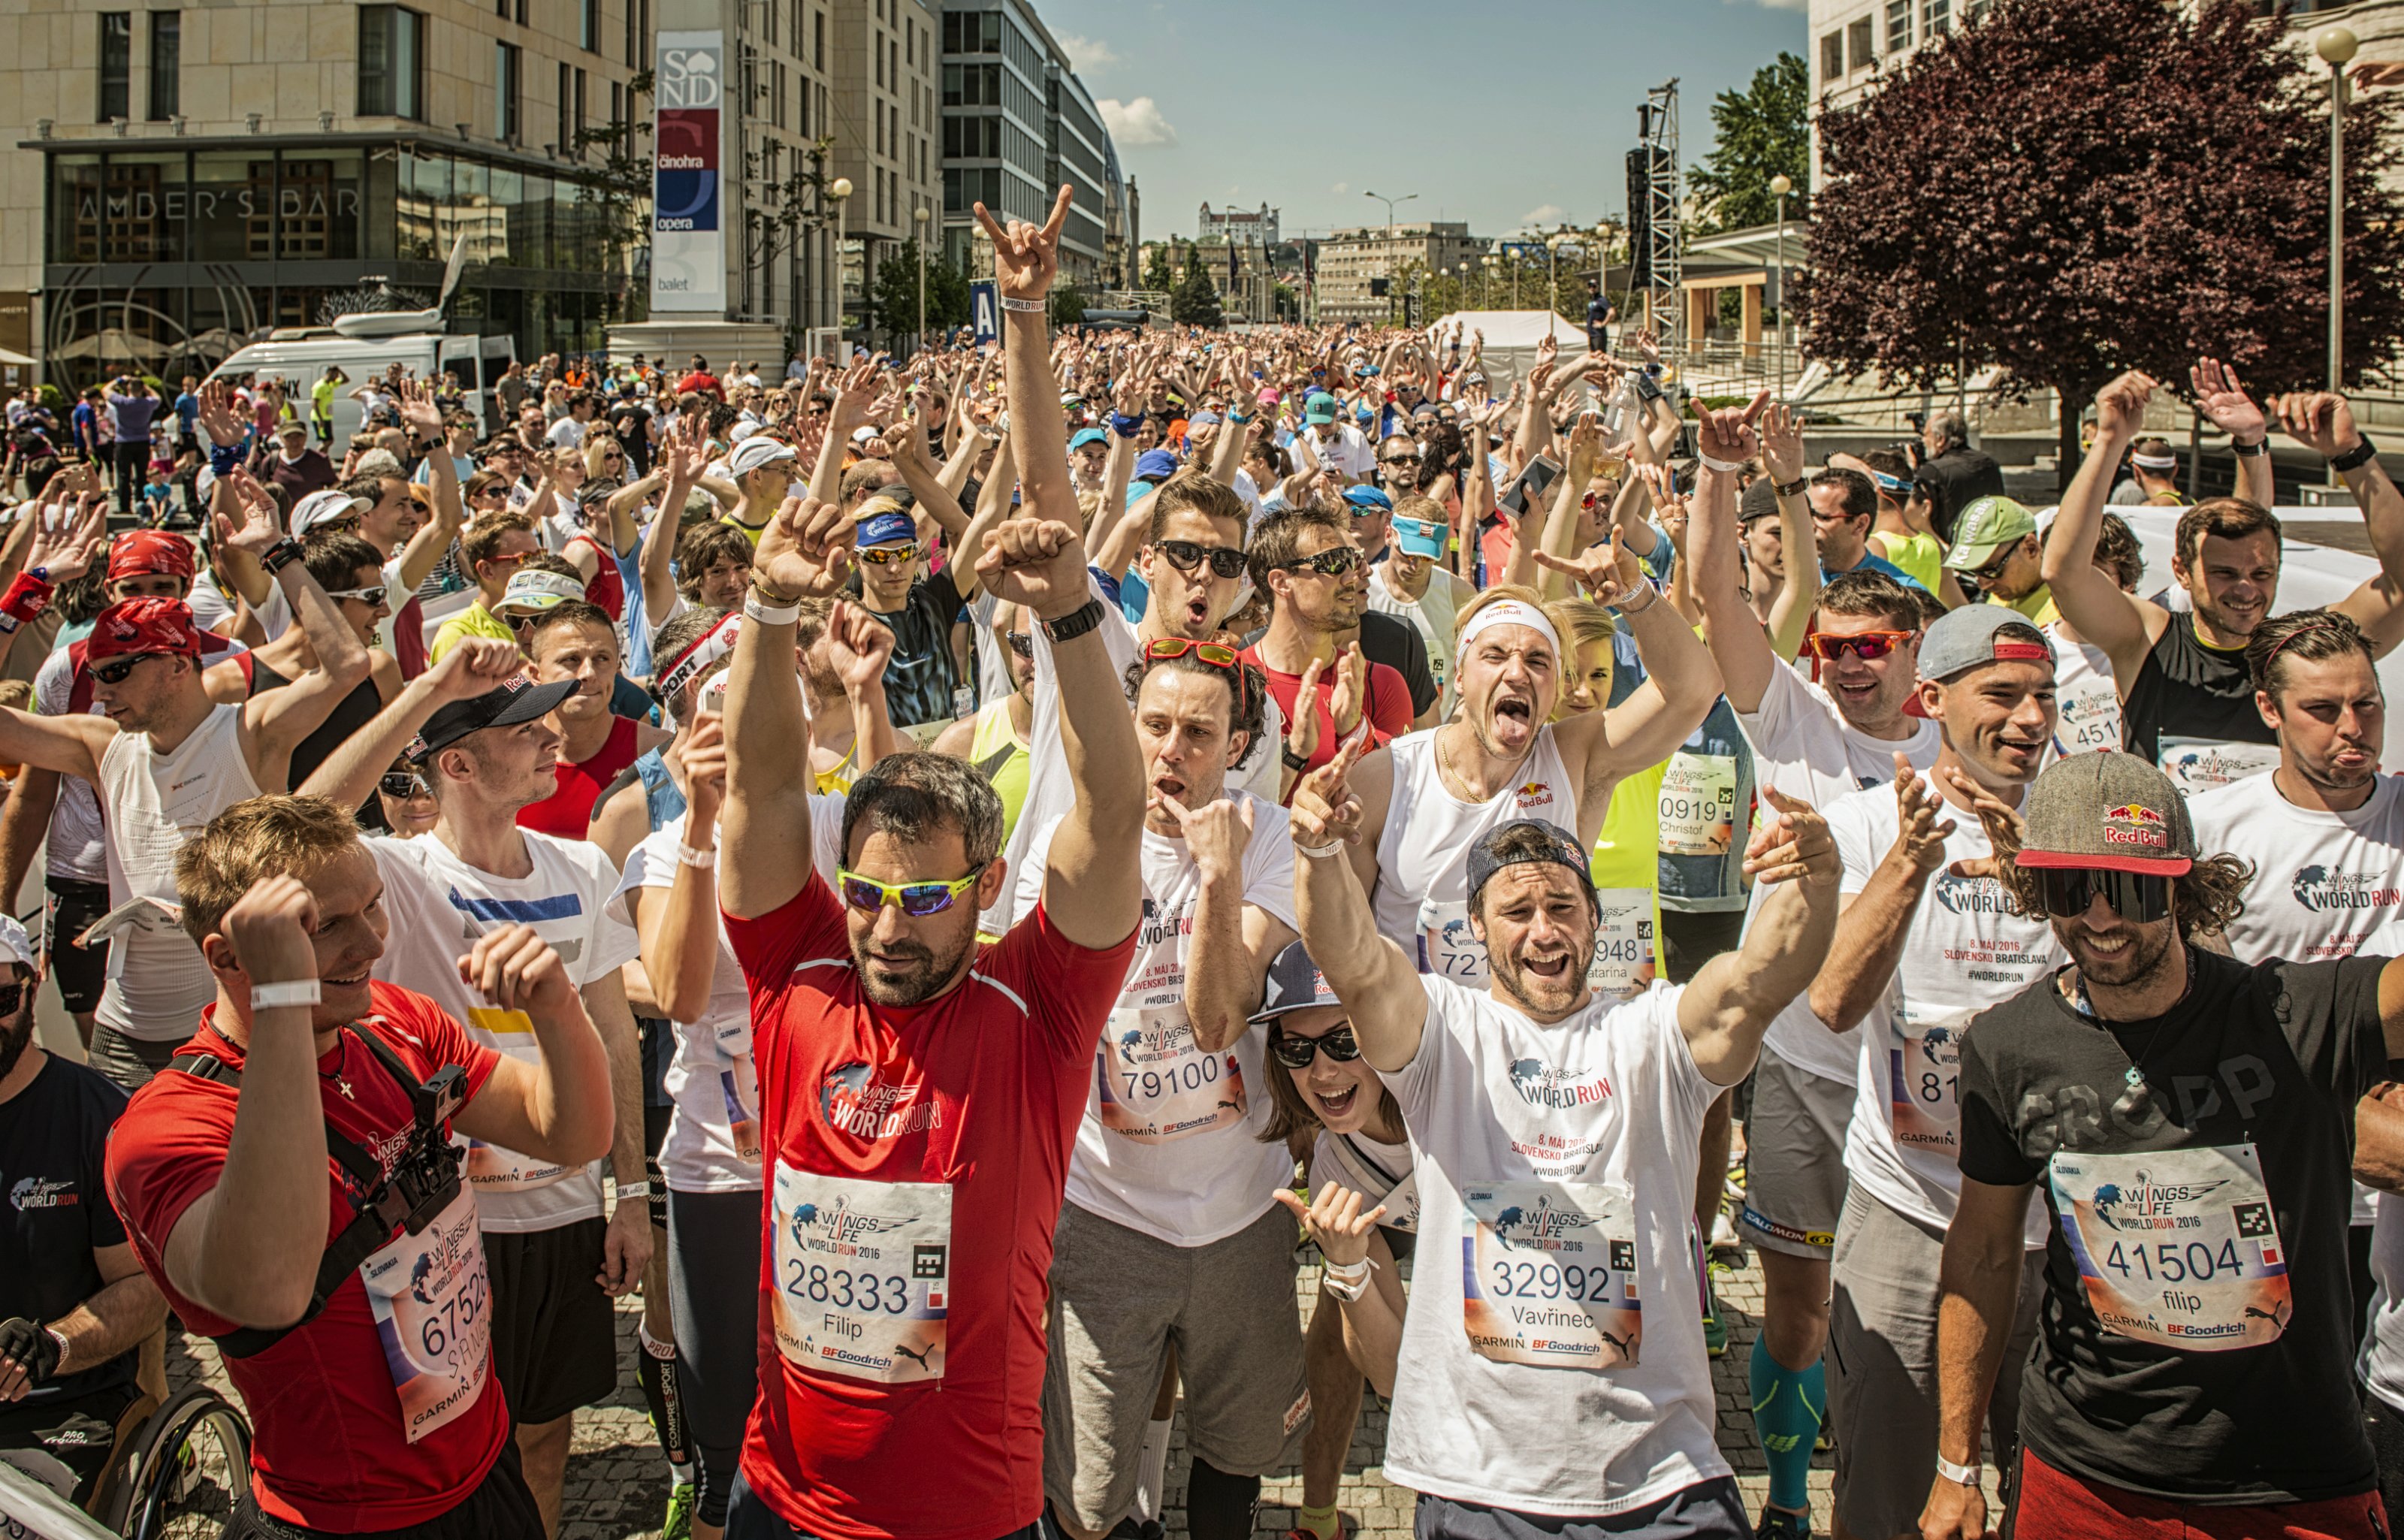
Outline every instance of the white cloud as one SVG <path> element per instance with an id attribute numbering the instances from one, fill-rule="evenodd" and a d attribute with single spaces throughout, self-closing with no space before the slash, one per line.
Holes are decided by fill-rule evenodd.
<path id="1" fill-rule="evenodd" d="M 1105 41 L 1062 33 L 1054 35 L 1070 59 L 1072 68 L 1081 75 L 1096 72 L 1120 62 L 1114 51 Z"/>
<path id="2" fill-rule="evenodd" d="M 1332 194 L 1340 195 L 1349 193 L 1349 182 L 1339 182 L 1333 185 L 1330 189 Z"/>
<path id="3" fill-rule="evenodd" d="M 1173 146 L 1178 142 L 1177 131 L 1165 119 L 1153 99 L 1148 96 L 1139 96 L 1124 103 L 1114 99 L 1100 99 L 1097 105 L 1114 141 L 1122 147 Z"/>
<path id="4" fill-rule="evenodd" d="M 1524 214 L 1519 223 L 1522 229 L 1530 229 L 1558 224 L 1564 218 L 1564 210 L 1558 205 L 1548 203 L 1537 206 Z"/>

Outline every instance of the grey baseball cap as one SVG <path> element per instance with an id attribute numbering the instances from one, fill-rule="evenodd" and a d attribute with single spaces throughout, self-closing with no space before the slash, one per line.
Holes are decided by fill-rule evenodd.
<path id="1" fill-rule="evenodd" d="M 2025 833 L 2017 862 L 2021 867 L 2103 870 L 2173 877 L 2187 874 L 2199 852 L 2186 801 L 2167 774 L 2141 757 L 2117 751 L 2074 754 L 2044 771 L 2031 786 L 2023 808 Z"/>
<path id="2" fill-rule="evenodd" d="M 2006 625 L 2035 630 L 2025 615 L 2011 608 L 1992 604 L 1973 604 L 1951 609 L 1927 628 L 1919 649 L 1918 670 L 1922 680 L 1942 680 L 1965 670 L 1990 663 L 2006 661 L 2056 661 L 2052 646 L 2039 632 L 2034 641 L 2022 637 L 1999 637 L 1997 634 Z"/>

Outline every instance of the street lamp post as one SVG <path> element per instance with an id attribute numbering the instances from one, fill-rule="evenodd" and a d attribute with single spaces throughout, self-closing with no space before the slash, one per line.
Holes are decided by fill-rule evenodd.
<path id="1" fill-rule="evenodd" d="M 1563 233 L 1558 231 L 1546 238 L 1545 244 L 1548 254 L 1548 308 L 1557 315 L 1560 310 L 1558 289 L 1558 255 L 1565 237 Z"/>
<path id="2" fill-rule="evenodd" d="M 1786 385 L 1786 351 L 1787 328 L 1785 280 L 1786 199 L 1793 188 L 1792 180 L 1782 173 L 1771 177 L 1768 187 L 1776 197 L 1778 231 L 1775 265 L 1778 320 L 1776 337 L 1778 394 L 1783 399 Z"/>
<path id="3" fill-rule="evenodd" d="M 846 232 L 846 203 L 853 191 L 853 185 L 847 177 L 838 177 L 827 188 L 828 194 L 835 203 L 837 236 L 832 261 L 835 293 L 834 310 L 839 343 L 843 341 L 847 329 Z M 846 362 L 849 357 L 846 349 L 845 356 Z"/>
<path id="4" fill-rule="evenodd" d="M 1490 308 L 1495 271 L 1499 259 L 1489 252 L 1482 258 L 1481 290 L 1481 308 Z"/>
<path id="5" fill-rule="evenodd" d="M 1460 275 L 1460 289 L 1459 303 L 1461 308 L 1466 309 L 1469 293 L 1467 287 L 1467 278 L 1471 265 L 1468 260 L 1464 259 L 1458 264 L 1457 270 Z"/>
<path id="6" fill-rule="evenodd" d="M 2317 55 L 2330 66 L 2329 301 L 2327 352 L 2327 388 L 2334 393 L 2342 389 L 2342 337 L 2344 265 L 2343 244 L 2344 112 L 2346 98 L 2345 67 L 2358 52 L 2358 38 L 2344 26 L 2330 26 L 2315 35 L 2313 47 Z"/>
<path id="7" fill-rule="evenodd" d="M 913 218 L 915 225 L 917 263 L 917 330 L 918 347 L 923 348 L 926 344 L 926 250 L 927 230 L 930 216 L 929 209 L 922 203 L 914 209 Z"/>
<path id="8" fill-rule="evenodd" d="M 1398 203 L 1411 201 L 1420 196 L 1416 192 L 1397 198 L 1389 198 L 1368 190 L 1364 195 L 1386 204 L 1389 217 L 1389 242 L 1385 255 L 1390 279 L 1395 268 L 1396 233 L 1394 211 Z M 1393 302 L 1390 293 L 1390 321 Z"/>

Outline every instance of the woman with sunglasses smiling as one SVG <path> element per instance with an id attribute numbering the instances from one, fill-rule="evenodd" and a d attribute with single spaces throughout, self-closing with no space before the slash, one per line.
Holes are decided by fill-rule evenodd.
<path id="1" fill-rule="evenodd" d="M 439 819 L 439 809 L 423 767 L 404 756 L 396 759 L 377 781 L 376 796 L 384 828 L 398 838 L 413 838 L 431 833 Z"/>
<path id="2" fill-rule="evenodd" d="M 2004 833 L 2002 874 L 2020 905 L 2044 917 L 2067 961 L 1984 1014 L 1961 1045 L 1961 1199 L 1944 1241 L 1937 1349 L 1938 1468 L 1916 1528 L 1929 1535 L 1975 1535 L 1986 1528 L 1977 1438 L 1991 1383 L 2022 1382 L 2016 1533 L 2033 1539 L 2158 1533 L 2171 1513 L 2208 1514 L 2211 1533 L 2307 1534 L 2365 1540 L 2387 1534 L 2375 1450 L 2391 1450 L 2395 1414 L 2374 1396 L 2369 1436 L 2355 1386 L 2347 1236 L 2354 1169 L 2393 1172 L 2403 1149 L 2384 1094 L 2388 1062 L 2404 1055 L 2404 962 L 2389 957 L 2240 962 L 2205 943 L 2244 907 L 2250 863 L 2205 851 L 2173 778 L 2136 755 L 2110 751 L 2070 756 L 2035 779 L 2017 822 L 1987 809 Z M 2024 1365 L 2002 1353 L 2013 1312 L 2009 1260 L 2031 1217 L 2043 1223 L 2050 1259 L 2038 1286 L 2047 1328 Z"/>
<path id="3" fill-rule="evenodd" d="M 1280 953 L 1269 974 L 1266 998 L 1252 1020 L 1268 1028 L 1270 1123 L 1261 1139 L 1285 1147 L 1308 1165 L 1302 1198 L 1282 1185 L 1276 1195 L 1299 1219 L 1327 1262 L 1304 1350 L 1313 1420 L 1302 1449 L 1302 1531 L 1334 1537 L 1338 1490 L 1358 1416 L 1363 1377 L 1391 1399 L 1407 1300 L 1397 1259 L 1411 1256 L 1419 1225 L 1418 1190 L 1406 1130 L 1395 1098 L 1363 1057 L 1347 1012 L 1299 940 Z"/>

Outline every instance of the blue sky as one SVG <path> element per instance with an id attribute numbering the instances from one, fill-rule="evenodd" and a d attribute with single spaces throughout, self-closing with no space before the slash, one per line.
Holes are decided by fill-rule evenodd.
<path id="1" fill-rule="evenodd" d="M 1393 0 L 1311 4 L 1287 0 L 1212 0 L 1198 6 L 1161 0 L 1033 0 L 1109 118 L 1124 168 L 1139 182 L 1143 238 L 1194 234 L 1197 204 L 1279 207 L 1285 234 L 1385 220 L 1385 205 L 1363 195 L 1419 193 L 1395 217 L 1466 219 L 1477 235 L 1507 234 L 1528 221 L 1587 223 L 1625 209 L 1625 153 L 1635 142 L 1637 107 L 1646 88 L 1679 77 L 1684 158 L 1692 165 L 1711 146 L 1710 103 L 1722 90 L 1743 85 L 1782 49 L 1805 51 L 1805 0 Z"/>

